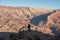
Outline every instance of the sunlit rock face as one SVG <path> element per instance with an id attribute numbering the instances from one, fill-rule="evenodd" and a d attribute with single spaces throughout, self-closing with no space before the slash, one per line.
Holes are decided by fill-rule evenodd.
<path id="1" fill-rule="evenodd" d="M 40 25 L 38 24 L 42 21 L 43 22 L 47 20 L 47 15 L 48 17 L 49 13 L 53 12 L 53 10 L 44 8 L 36 8 L 22 7 L 16 7 L 4 6 L 0 6 L 0 32 L 16 32 L 24 25 L 26 25 L 25 21 L 28 22 L 25 20 L 29 20 L 32 25 Z M 27 24 L 28 24 L 28 23 L 27 22 Z"/>
<path id="2" fill-rule="evenodd" d="M 52 31 L 52 33 L 54 33 L 56 35 L 60 35 L 60 11 L 58 11 L 54 13 L 49 16 L 48 15 L 48 20 L 47 22 L 48 28 L 49 26 Z"/>
<path id="3" fill-rule="evenodd" d="M 41 38 L 43 39 L 44 38 L 46 37 L 43 35 L 48 34 L 48 35 L 60 35 L 60 10 L 52 10 L 52 9 L 47 9 L 47 8 L 30 8 L 30 7 L 10 7 L 10 6 L 0 6 L 0 36 L 6 36 L 7 38 L 10 36 L 11 33 L 13 32 L 17 34 L 20 34 L 18 32 L 23 31 L 24 30 L 25 33 L 24 33 L 24 36 L 25 34 L 29 37 L 30 37 L 30 33 L 32 37 L 34 34 L 39 36 L 40 34 Z M 31 26 L 31 31 L 28 31 L 28 29 L 26 27 L 27 27 L 28 24 L 30 23 Z M 8 35 L 7 37 L 6 35 Z M 49 39 L 50 37 L 48 38 Z M 42 33 L 42 35 L 41 34 Z M 15 36 L 15 34 L 14 35 Z M 25 28 L 26 28 L 26 29 Z M 17 32 L 17 33 L 16 32 Z M 32 34 L 33 34 L 33 35 Z M 26 37 L 25 38 L 26 38 Z M 24 39 L 25 40 L 25 39 Z M 45 40 L 45 39 L 44 40 Z"/>

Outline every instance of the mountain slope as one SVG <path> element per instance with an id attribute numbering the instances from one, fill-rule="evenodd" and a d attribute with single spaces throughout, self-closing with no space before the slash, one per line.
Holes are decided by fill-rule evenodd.
<path id="1" fill-rule="evenodd" d="M 46 8 L 30 8 L 30 7 L 10 7 L 10 6 L 0 6 L 0 36 L 3 36 L 2 38 L 6 38 L 8 40 L 11 35 L 11 33 L 13 33 L 13 37 L 11 37 L 12 39 L 16 39 L 16 38 L 18 39 L 18 38 L 20 39 L 22 35 L 22 39 L 27 40 L 29 39 L 31 40 L 31 39 L 34 39 L 34 40 L 55 40 L 55 37 L 53 37 L 57 35 L 57 36 L 60 36 L 60 12 L 56 10 L 46 9 Z M 30 31 L 26 28 L 29 22 L 31 26 L 31 30 Z M 7 34 L 8 36 L 6 36 Z M 23 37 L 23 35 L 25 36 Z M 13 32 L 15 32 L 13 33 Z M 15 34 L 14 33 L 15 33 Z M 20 35 L 21 34 L 21 35 Z M 31 34 L 31 35 L 30 34 Z M 30 37 L 31 36 L 31 37 Z M 56 37 L 57 38 L 57 37 Z M 1 39 L 1 38 L 0 39 Z M 58 40 L 59 40 L 59 39 Z"/>
<path id="2" fill-rule="evenodd" d="M 58 11 L 54 13 L 49 16 L 48 17 L 47 25 L 49 25 L 46 27 L 50 27 L 50 28 L 55 35 L 60 35 L 60 11 Z"/>
<path id="3" fill-rule="evenodd" d="M 27 24 L 23 21 L 26 20 L 30 20 L 28 21 L 33 20 L 31 19 L 40 15 L 49 14 L 51 12 L 53 12 L 53 10 L 42 8 L 35 8 L 23 7 L 12 7 L 6 6 L 8 7 L 4 6 L 0 6 L 0 31 L 12 32 L 10 31 L 14 32 L 19 30 L 19 28 L 24 24 L 25 25 Z"/>

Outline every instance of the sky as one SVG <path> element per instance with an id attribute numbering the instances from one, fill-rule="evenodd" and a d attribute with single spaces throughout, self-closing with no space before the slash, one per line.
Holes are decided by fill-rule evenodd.
<path id="1" fill-rule="evenodd" d="M 27 7 L 40 8 L 45 8 L 56 9 L 60 9 L 60 0 L 0 0 L 0 6 L 12 6 L 17 7 L 15 6 L 19 7 L 20 6 Z"/>

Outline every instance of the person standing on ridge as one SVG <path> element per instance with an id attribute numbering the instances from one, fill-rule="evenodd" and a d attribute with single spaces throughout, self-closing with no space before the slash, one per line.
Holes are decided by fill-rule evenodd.
<path id="1" fill-rule="evenodd" d="M 31 25 L 29 23 L 27 27 L 29 31 L 30 30 L 32 29 L 30 29 Z"/>
<path id="2" fill-rule="evenodd" d="M 30 21 L 26 19 L 25 22 L 26 27 L 27 25 L 28 30 L 32 30 L 29 28 L 31 28 Z"/>

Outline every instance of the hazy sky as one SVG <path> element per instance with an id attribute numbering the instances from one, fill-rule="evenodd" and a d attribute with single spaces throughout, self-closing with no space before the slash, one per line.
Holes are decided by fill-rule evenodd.
<path id="1" fill-rule="evenodd" d="M 0 0 L 0 5 L 11 6 L 21 6 L 30 7 L 43 8 L 50 8 L 55 9 L 60 8 L 60 0 Z"/>

